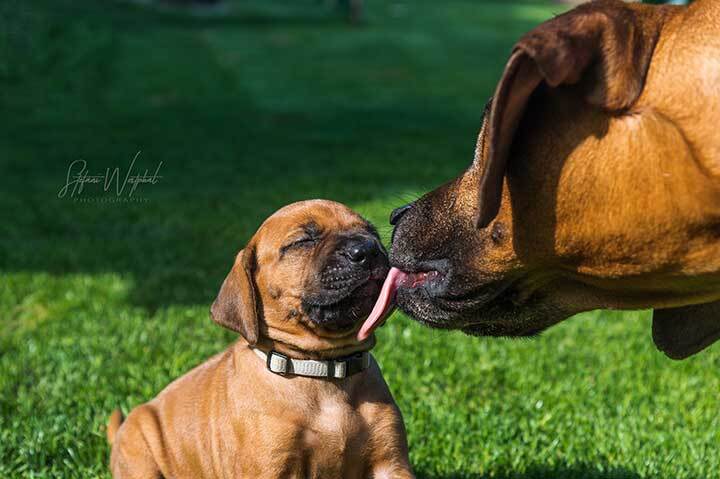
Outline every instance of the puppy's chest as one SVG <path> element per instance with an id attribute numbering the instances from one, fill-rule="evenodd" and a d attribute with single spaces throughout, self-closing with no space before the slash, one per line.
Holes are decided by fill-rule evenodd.
<path id="1" fill-rule="evenodd" d="M 283 422 L 286 433 L 281 435 L 283 444 L 277 444 L 276 449 L 279 453 L 276 457 L 276 466 L 283 471 L 283 477 L 309 477 L 320 478 L 341 477 L 346 478 L 361 477 L 365 468 L 365 449 L 368 437 L 367 427 L 360 414 L 346 404 L 331 401 L 327 401 L 304 413 L 302 421 Z"/>

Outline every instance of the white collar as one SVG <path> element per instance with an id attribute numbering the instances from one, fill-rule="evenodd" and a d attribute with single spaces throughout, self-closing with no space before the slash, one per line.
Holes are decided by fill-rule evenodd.
<path id="1" fill-rule="evenodd" d="M 256 355 L 264 361 L 268 370 L 281 376 L 292 375 L 308 377 L 340 379 L 348 377 L 367 369 L 370 364 L 370 353 L 366 351 L 343 357 L 330 360 L 304 360 L 291 358 L 276 351 L 272 350 L 268 353 L 256 348 L 252 348 Z"/>

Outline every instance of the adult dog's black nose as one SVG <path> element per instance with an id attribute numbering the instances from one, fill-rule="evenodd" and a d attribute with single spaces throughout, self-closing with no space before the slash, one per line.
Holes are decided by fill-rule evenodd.
<path id="1" fill-rule="evenodd" d="M 405 213 L 412 207 L 412 203 L 403 206 L 395 209 L 390 213 L 389 223 L 394 226 L 395 226 Z"/>
<path id="2" fill-rule="evenodd" d="M 377 241 L 371 238 L 359 238 L 348 241 L 344 250 L 345 256 L 352 262 L 356 264 L 363 264 L 377 256 L 380 252 L 380 247 Z"/>

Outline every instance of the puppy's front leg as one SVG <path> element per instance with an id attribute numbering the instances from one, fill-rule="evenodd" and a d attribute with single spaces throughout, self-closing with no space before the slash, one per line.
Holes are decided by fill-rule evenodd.
<path id="1" fill-rule="evenodd" d="M 381 413 L 379 415 L 371 436 L 372 451 L 370 468 L 373 479 L 414 479 L 415 477 L 410 466 L 406 433 L 400 412 L 394 404 L 388 404 L 387 406 L 380 408 Z"/>
<path id="2" fill-rule="evenodd" d="M 144 444 L 117 444 L 113 449 L 111 461 L 111 470 L 113 479 L 163 479 L 163 476 L 149 451 Z"/>
<path id="3" fill-rule="evenodd" d="M 373 470 L 371 478 L 376 479 L 416 479 L 410 468 L 409 465 L 378 465 Z"/>

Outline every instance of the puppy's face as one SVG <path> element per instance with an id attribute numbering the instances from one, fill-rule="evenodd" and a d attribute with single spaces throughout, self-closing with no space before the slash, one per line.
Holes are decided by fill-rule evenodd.
<path id="1" fill-rule="evenodd" d="M 329 201 L 311 200 L 286 206 L 267 219 L 238 257 L 212 309 L 213 318 L 225 326 L 241 332 L 251 344 L 265 338 L 302 350 L 321 351 L 346 347 L 355 343 L 354 335 L 361 323 L 369 314 L 388 270 L 387 255 L 373 226 L 344 205 Z"/>

